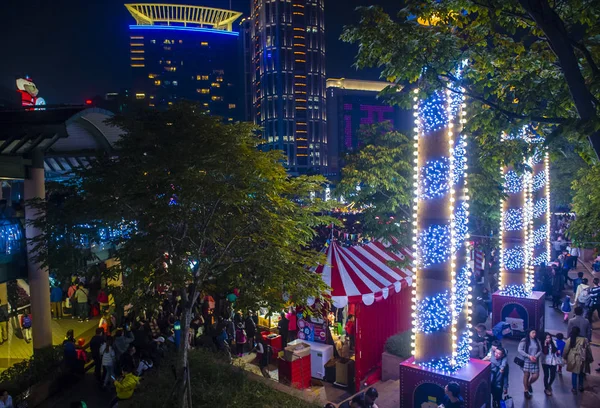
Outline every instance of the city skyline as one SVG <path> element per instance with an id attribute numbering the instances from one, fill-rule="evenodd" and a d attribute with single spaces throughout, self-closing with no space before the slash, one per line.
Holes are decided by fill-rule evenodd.
<path id="1" fill-rule="evenodd" d="M 22 17 L 22 6 L 13 0 L 0 4 L 0 28 L 3 38 L 12 38 L 5 44 L 3 63 L 0 67 L 0 88 L 14 90 L 14 81 L 17 76 L 28 75 L 34 79 L 47 103 L 83 103 L 86 99 L 109 92 L 117 92 L 130 86 L 132 80 L 129 62 L 128 28 L 131 23 L 131 17 L 124 5 L 125 1 L 110 0 L 83 2 L 72 0 L 63 0 L 51 3 L 40 1 L 29 2 L 26 19 Z M 357 14 L 353 9 L 359 6 L 372 5 L 373 1 L 359 0 L 327 0 L 325 8 L 326 42 L 327 49 L 326 70 L 328 78 L 343 77 L 363 79 L 378 79 L 377 70 L 356 71 L 352 65 L 356 51 L 355 46 L 341 42 L 339 38 L 343 26 L 357 20 Z M 229 8 L 229 0 L 171 1 L 166 3 Z M 232 9 L 248 15 L 250 0 L 231 0 Z M 376 4 L 395 6 L 396 2 L 389 0 L 379 0 Z"/>

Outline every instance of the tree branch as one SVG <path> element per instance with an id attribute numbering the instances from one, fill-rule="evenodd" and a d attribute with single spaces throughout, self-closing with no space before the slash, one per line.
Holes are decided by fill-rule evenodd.
<path id="1" fill-rule="evenodd" d="M 577 42 L 571 39 L 570 40 L 572 45 L 583 54 L 589 66 L 592 71 L 593 76 L 596 77 L 600 75 L 600 71 L 593 58 L 593 57 L 585 45 Z"/>

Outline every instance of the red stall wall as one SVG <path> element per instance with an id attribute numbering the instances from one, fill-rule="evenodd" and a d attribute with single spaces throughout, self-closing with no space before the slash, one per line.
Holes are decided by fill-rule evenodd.
<path id="1" fill-rule="evenodd" d="M 412 324 L 411 311 L 412 299 L 410 287 L 403 287 L 401 291 L 390 296 L 386 299 L 377 300 L 372 304 L 368 306 L 361 303 L 356 305 L 356 337 L 355 341 L 356 361 L 356 371 L 355 376 L 356 390 L 361 389 L 361 384 L 365 382 L 367 375 L 369 375 L 368 381 L 369 385 L 381 379 L 381 360 L 385 342 L 389 337 L 400 332 L 410 329 Z"/>

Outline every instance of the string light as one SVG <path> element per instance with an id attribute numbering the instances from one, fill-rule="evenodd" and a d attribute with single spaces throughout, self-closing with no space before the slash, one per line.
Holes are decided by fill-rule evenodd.
<path id="1" fill-rule="evenodd" d="M 444 329 L 450 325 L 452 316 L 450 310 L 450 299 L 449 292 L 447 291 L 431 297 L 426 297 L 418 302 L 417 309 L 417 314 L 416 327 L 418 332 L 430 334 Z"/>
<path id="2" fill-rule="evenodd" d="M 455 167 L 453 180 L 454 184 L 458 184 L 465 173 L 467 160 L 466 153 L 466 148 L 467 144 L 465 135 L 461 135 L 458 140 L 454 149 L 454 167 Z"/>
<path id="3" fill-rule="evenodd" d="M 548 252 L 546 251 L 543 252 L 536 257 L 532 259 L 532 265 L 538 266 L 542 264 L 543 263 L 547 264 L 548 263 L 550 258 L 548 257 L 550 256 Z"/>
<path id="4" fill-rule="evenodd" d="M 532 294 L 530 289 L 529 291 L 525 285 L 509 285 L 502 288 L 502 289 L 499 293 L 503 296 L 518 297 L 516 298 L 528 297 Z"/>
<path id="5" fill-rule="evenodd" d="M 419 103 L 417 116 L 420 118 L 419 123 L 420 130 L 426 133 L 435 132 L 444 128 L 448 125 L 449 119 L 446 107 L 446 102 L 444 93 L 441 91 L 436 91 L 427 99 Z"/>
<path id="6" fill-rule="evenodd" d="M 425 165 L 420 170 L 420 199 L 431 199 L 443 197 L 445 195 L 450 191 L 450 160 L 446 157 L 439 158 L 441 159 L 427 161 Z"/>
<path id="7" fill-rule="evenodd" d="M 523 210 L 519 208 L 511 208 L 506 210 L 504 214 L 504 229 L 507 231 L 518 231 L 522 230 L 525 226 L 523 216 Z"/>
<path id="8" fill-rule="evenodd" d="M 455 241 L 454 250 L 457 251 L 463 244 L 468 234 L 468 222 L 469 210 L 468 212 L 469 204 L 463 200 L 456 208 L 454 219 L 455 221 L 455 238 L 454 236 Z"/>
<path id="9" fill-rule="evenodd" d="M 546 211 L 547 211 L 548 203 L 547 198 L 544 197 L 534 203 L 532 213 L 533 211 L 533 218 L 536 219 L 544 215 L 545 215 Z"/>
<path id="10" fill-rule="evenodd" d="M 460 314 L 465 306 L 469 295 L 471 282 L 471 270 L 468 265 L 462 267 L 457 275 L 455 289 L 455 298 L 456 296 L 455 305 L 456 314 Z"/>
<path id="11" fill-rule="evenodd" d="M 547 226 L 548 225 L 544 224 L 537 229 L 538 230 L 533 231 L 533 245 L 536 246 L 541 243 L 545 241 L 547 238 Z"/>
<path id="12" fill-rule="evenodd" d="M 417 244 L 419 249 L 419 253 L 418 257 L 422 268 L 426 268 L 432 265 L 445 262 L 450 258 L 451 250 L 452 252 L 450 229 L 448 225 L 432 225 L 419 233 Z"/>
<path id="13" fill-rule="evenodd" d="M 522 176 L 518 175 L 515 171 L 511 170 L 507 171 L 504 177 L 504 192 L 509 193 L 515 194 L 521 192 L 523 189 L 523 183 Z"/>
<path id="14" fill-rule="evenodd" d="M 525 267 L 525 254 L 523 248 L 520 246 L 515 246 L 515 247 L 504 250 L 503 257 L 504 264 L 506 269 L 510 270 L 514 270 Z"/>
<path id="15" fill-rule="evenodd" d="M 533 177 L 531 187 L 534 192 L 539 190 L 545 186 L 546 182 L 546 172 L 543 170 L 538 173 Z"/>

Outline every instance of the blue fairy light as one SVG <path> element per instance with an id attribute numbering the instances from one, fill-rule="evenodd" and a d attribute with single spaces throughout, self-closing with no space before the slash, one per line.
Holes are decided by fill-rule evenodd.
<path id="1" fill-rule="evenodd" d="M 461 268 L 457 274 L 456 279 L 455 293 L 456 299 L 456 303 L 455 309 L 458 314 L 460 314 L 464 307 L 466 303 L 469 292 L 468 290 L 470 286 L 471 282 L 470 275 L 470 269 L 468 265 L 466 265 Z"/>
<path id="2" fill-rule="evenodd" d="M 450 191 L 450 161 L 446 156 L 439 159 L 427 161 L 420 171 L 420 186 L 419 190 L 421 199 L 431 199 L 443 197 L 445 195 Z"/>
<path id="3" fill-rule="evenodd" d="M 547 209 L 547 205 L 548 203 L 547 198 L 544 197 L 534 203 L 532 211 L 533 215 L 533 218 L 536 219 L 546 214 Z"/>
<path id="4" fill-rule="evenodd" d="M 545 186 L 546 182 L 546 174 L 545 170 L 543 170 L 534 175 L 534 176 L 532 180 L 532 191 L 536 191 L 539 190 Z"/>
<path id="5" fill-rule="evenodd" d="M 460 135 L 454 149 L 454 171 L 453 180 L 455 184 L 458 184 L 463 176 L 464 176 L 466 163 L 467 159 L 466 155 L 465 140 L 466 139 L 464 135 Z"/>
<path id="6" fill-rule="evenodd" d="M 448 291 L 446 291 L 431 297 L 426 297 L 418 302 L 416 312 L 417 310 L 416 327 L 417 331 L 424 333 L 433 333 L 444 329 L 450 325 L 452 320 L 452 317 L 450 309 L 450 297 Z"/>
<path id="7" fill-rule="evenodd" d="M 500 294 L 500 295 L 504 296 L 519 297 L 527 297 L 531 295 L 531 290 L 527 289 L 525 285 L 509 285 L 501 289 Z"/>
<path id="8" fill-rule="evenodd" d="M 448 260 L 451 254 L 451 236 L 449 226 L 445 225 L 432 225 L 418 234 L 417 244 L 418 248 L 418 258 L 420 261 L 421 267 L 426 268 L 432 265 L 442 263 Z"/>
<path id="9" fill-rule="evenodd" d="M 537 266 L 541 265 L 543 263 L 548 263 L 549 261 L 549 256 L 547 252 L 545 250 L 544 252 L 535 257 L 535 258 L 531 261 L 532 265 Z"/>
<path id="10" fill-rule="evenodd" d="M 420 102 L 418 108 L 419 126 L 424 133 L 434 132 L 444 128 L 449 124 L 449 119 L 446 107 L 446 97 L 444 92 L 440 91 L 436 91 L 427 99 Z"/>
<path id="11" fill-rule="evenodd" d="M 547 232 L 548 232 L 546 223 L 544 224 L 534 231 L 533 232 L 533 245 L 536 246 L 541 243 L 547 240 Z"/>
<path id="12" fill-rule="evenodd" d="M 522 176 L 518 175 L 515 171 L 511 170 L 504 175 L 504 191 L 507 193 L 519 193 L 523 188 L 523 183 Z"/>
<path id="13" fill-rule="evenodd" d="M 525 266 L 525 255 L 522 247 L 516 245 L 515 247 L 503 250 L 503 259 L 505 268 L 509 270 L 515 270 L 521 268 Z"/>
<path id="14" fill-rule="evenodd" d="M 466 236 L 468 232 L 468 202 L 463 201 L 456 207 L 455 214 L 455 246 L 454 250 L 457 251 L 463 244 Z"/>
<path id="15" fill-rule="evenodd" d="M 510 231 L 521 231 L 524 227 L 523 210 L 520 208 L 511 208 L 504 212 L 504 226 L 505 230 Z"/>
<path id="16" fill-rule="evenodd" d="M 445 357 L 425 362 L 418 362 L 419 366 L 429 370 L 448 375 L 455 373 L 466 365 L 470 360 L 470 340 L 471 334 L 469 330 L 465 330 L 462 334 L 457 349 L 457 355 L 453 364 L 451 357 Z"/>

